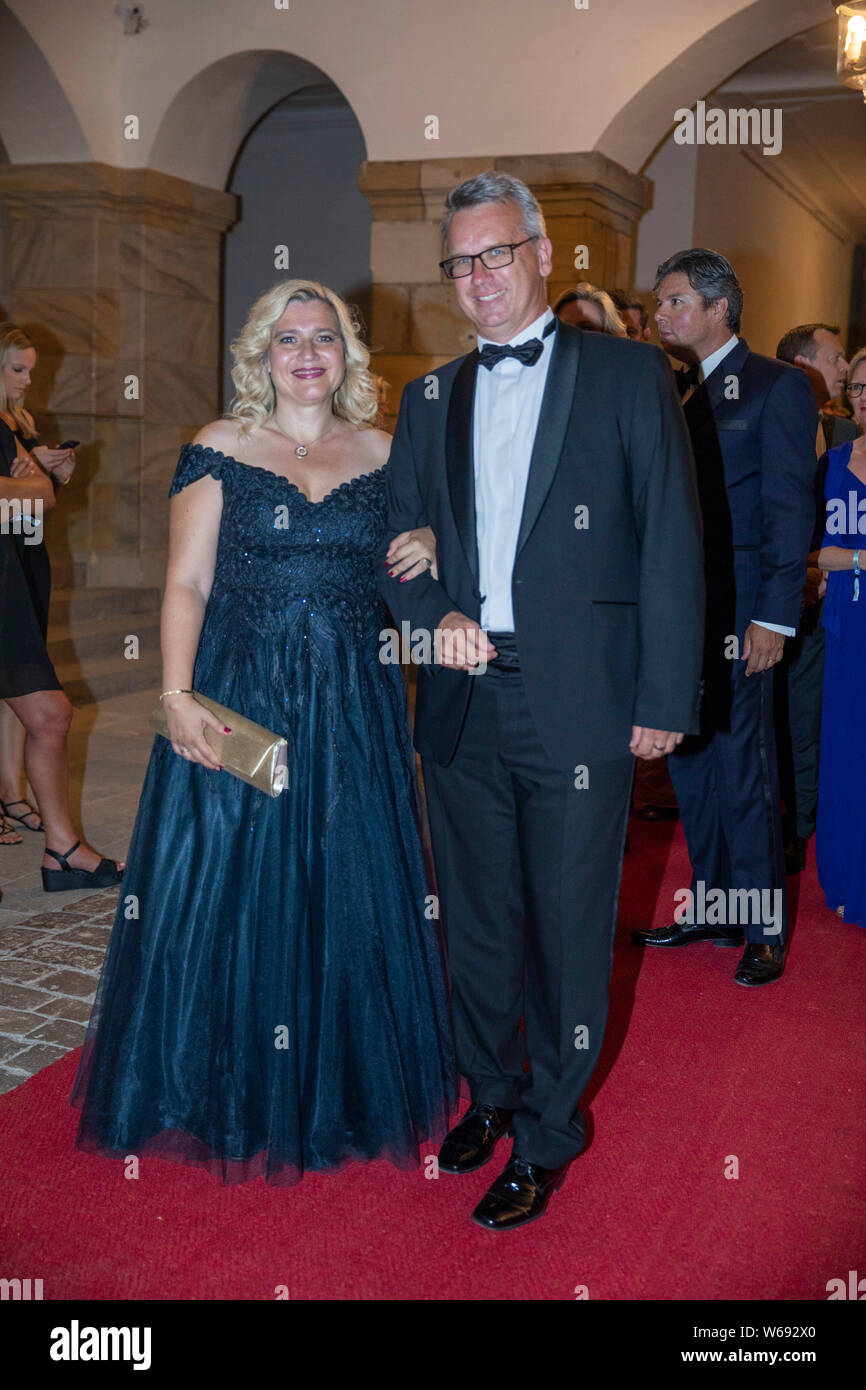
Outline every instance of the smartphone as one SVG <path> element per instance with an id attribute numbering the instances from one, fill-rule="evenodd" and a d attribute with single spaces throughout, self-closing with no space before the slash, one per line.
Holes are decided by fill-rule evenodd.
<path id="1" fill-rule="evenodd" d="M 80 441 L 76 440 L 68 440 L 56 446 L 59 449 L 64 450 L 78 448 Z"/>

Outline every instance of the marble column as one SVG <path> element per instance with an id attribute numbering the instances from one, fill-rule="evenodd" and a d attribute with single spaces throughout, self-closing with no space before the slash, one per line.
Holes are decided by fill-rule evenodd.
<path id="1" fill-rule="evenodd" d="M 218 412 L 221 369 L 221 238 L 237 218 L 235 197 L 155 171 L 89 164 L 0 165 L 0 228 L 5 223 L 7 276 L 2 305 L 6 315 L 30 334 L 40 354 L 28 402 L 45 444 L 80 439 L 77 470 L 50 522 L 49 544 L 54 562 L 92 585 L 151 586 L 162 582 L 167 546 L 167 491 L 180 446 Z"/>
<path id="2" fill-rule="evenodd" d="M 457 183 L 492 167 L 520 178 L 532 188 L 542 208 L 553 247 L 553 271 L 549 281 L 550 302 L 580 279 L 606 287 L 630 285 L 633 272 L 637 221 L 649 204 L 649 182 L 596 152 L 575 154 L 367 162 L 360 168 L 359 185 L 372 207 L 371 265 L 372 269 L 371 332 L 375 368 L 391 385 L 388 403 L 389 425 L 393 424 L 405 382 L 428 372 L 474 346 L 474 333 L 457 308 L 453 286 L 448 285 L 437 266 L 442 254 L 439 229 L 446 192 Z M 589 264 L 579 269 L 574 266 L 586 247 Z"/>

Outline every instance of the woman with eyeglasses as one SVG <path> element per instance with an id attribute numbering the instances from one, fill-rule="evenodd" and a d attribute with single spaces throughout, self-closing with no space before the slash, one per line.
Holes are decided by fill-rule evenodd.
<path id="1" fill-rule="evenodd" d="M 866 761 L 866 720 L 863 713 L 863 694 L 866 683 L 866 574 L 860 576 L 861 560 L 866 571 L 866 438 L 862 435 L 828 451 L 826 487 L 826 528 L 816 563 L 828 574 L 823 623 L 826 631 L 819 793 L 816 838 L 818 875 L 828 906 L 847 922 L 866 927 L 866 807 L 863 796 Z M 855 354 L 849 365 L 847 393 L 857 424 L 866 428 L 866 347 Z"/>

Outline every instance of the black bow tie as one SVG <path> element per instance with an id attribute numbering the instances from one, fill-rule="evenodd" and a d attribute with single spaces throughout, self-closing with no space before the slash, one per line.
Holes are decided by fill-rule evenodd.
<path id="1" fill-rule="evenodd" d="M 479 364 L 490 370 L 501 360 L 512 357 L 526 365 L 534 365 L 542 354 L 543 342 L 537 338 L 533 338 L 518 346 L 506 345 L 485 344 L 479 355 Z M 543 338 L 547 337 L 555 330 L 556 320 L 552 319 L 545 328 Z"/>
<path id="2" fill-rule="evenodd" d="M 694 364 L 689 368 L 679 373 L 680 394 L 682 394 L 692 386 L 696 386 L 700 384 L 700 378 L 701 364 L 699 362 Z"/>
<path id="3" fill-rule="evenodd" d="M 518 346 L 485 344 L 479 355 L 479 364 L 491 370 L 501 360 L 511 357 L 516 359 L 525 365 L 534 365 L 541 355 L 543 348 L 542 342 L 537 338 L 533 338 Z"/>

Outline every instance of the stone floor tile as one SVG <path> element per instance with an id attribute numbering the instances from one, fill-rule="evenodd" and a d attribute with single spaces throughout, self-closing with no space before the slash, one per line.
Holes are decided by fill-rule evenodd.
<path id="1" fill-rule="evenodd" d="M 50 990 L 62 995 L 67 995 L 83 999 L 91 998 L 95 992 L 97 980 L 95 975 L 88 975 L 81 972 L 70 970 L 64 970 L 47 975 L 40 981 L 40 985 L 46 990 Z"/>
<path id="2" fill-rule="evenodd" d="M 81 945 L 104 949 L 107 944 L 110 934 L 110 928 L 107 924 L 87 923 L 82 923 L 65 929 L 61 929 L 57 936 L 59 941 L 75 943 Z"/>
<path id="3" fill-rule="evenodd" d="M 85 970 L 98 969 L 101 965 L 103 952 L 85 947 L 73 942 L 65 942 L 61 940 L 48 938 L 26 951 L 28 958 L 59 966 L 64 966 Z"/>
<path id="4" fill-rule="evenodd" d="M 0 928 L 0 955 L 17 952 L 18 950 L 32 946 L 44 939 L 45 935 L 44 929 L 32 929 L 27 926 L 12 928 Z"/>
<path id="5" fill-rule="evenodd" d="M 66 1019 L 85 1024 L 89 1021 L 92 1011 L 92 1003 L 86 1000 L 61 996 L 57 996 L 34 1012 L 33 1018 L 48 1015 L 52 1018 Z"/>
<path id="6" fill-rule="evenodd" d="M 37 1071 L 64 1056 L 69 1048 L 43 1043 L 38 1043 L 25 1049 L 15 1057 L 14 1061 L 10 1064 L 12 1068 L 20 1070 L 31 1076 Z"/>
<path id="7" fill-rule="evenodd" d="M 0 1095 L 5 1094 L 23 1084 L 28 1079 L 26 1075 L 17 1074 L 9 1070 L 4 1066 L 0 1066 Z"/>
<path id="8" fill-rule="evenodd" d="M 44 1016 L 29 1010 L 17 1010 L 6 1007 L 0 1007 L 0 1034 L 23 1037 L 39 1026 L 40 1022 Z"/>
<path id="9" fill-rule="evenodd" d="M 50 1043 L 68 1049 L 79 1046 L 84 1041 L 85 1029 L 84 1025 L 69 1020 L 51 1019 L 28 1035 L 28 1040 Z"/>
<path id="10" fill-rule="evenodd" d="M 8 1008 L 24 1010 L 35 1009 L 50 996 L 51 991 L 44 988 L 38 989 L 23 985 L 4 984 L 0 986 L 0 1005 Z"/>
<path id="11" fill-rule="evenodd" d="M 0 982 L 17 983 L 34 983 L 50 972 L 51 967 L 42 962 L 36 962 L 21 958 L 7 957 L 0 958 Z"/>

